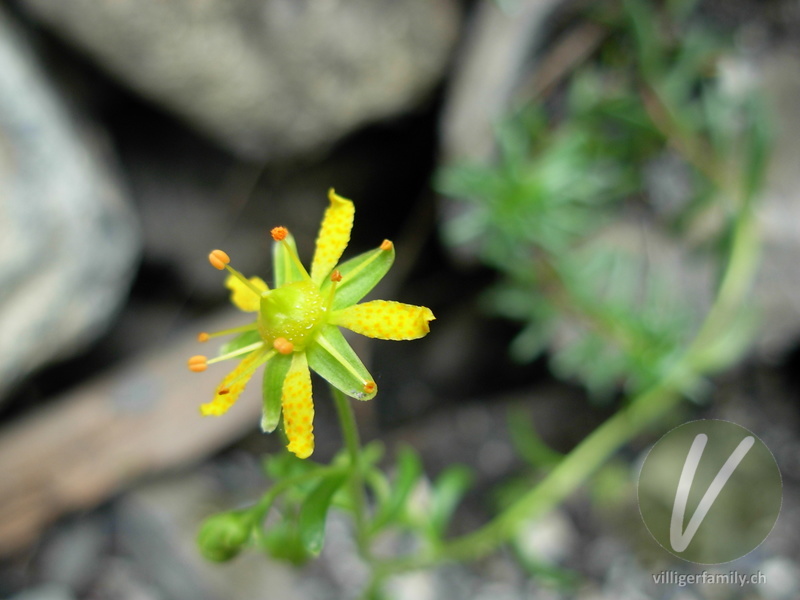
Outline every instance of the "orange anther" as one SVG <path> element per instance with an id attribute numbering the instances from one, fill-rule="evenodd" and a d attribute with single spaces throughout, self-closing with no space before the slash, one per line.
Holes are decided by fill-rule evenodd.
<path id="1" fill-rule="evenodd" d="M 339 270 L 337 269 L 332 272 L 330 278 L 332 282 L 339 282 L 342 280 L 342 276 Z"/>
<path id="2" fill-rule="evenodd" d="M 291 354 L 294 349 L 292 342 L 282 337 L 274 339 L 273 346 L 279 353 L 286 355 Z"/>
<path id="3" fill-rule="evenodd" d="M 225 395 L 229 393 L 231 391 L 227 388 L 223 388 L 225 387 L 221 388 L 217 391 L 218 396 L 219 395 Z"/>
<path id="4" fill-rule="evenodd" d="M 271 232 L 272 238 L 276 241 L 281 241 L 285 239 L 288 234 L 288 230 L 283 226 L 279 226 L 272 229 Z"/>
<path id="5" fill-rule="evenodd" d="M 365 393 L 370 394 L 374 392 L 376 388 L 376 383 L 371 381 L 364 383 L 363 389 Z"/>
<path id="6" fill-rule="evenodd" d="M 206 332 L 202 332 L 198 334 L 197 338 L 198 342 L 205 342 L 209 340 L 210 339 L 210 335 Z"/>
<path id="7" fill-rule="evenodd" d="M 196 355 L 191 357 L 188 361 L 188 367 L 190 371 L 197 372 L 201 372 L 206 370 L 207 366 L 207 357 L 200 355 Z"/>
<path id="8" fill-rule="evenodd" d="M 392 249 L 393 245 L 393 244 L 390 240 L 386 239 L 380 244 L 380 249 L 384 251 L 388 251 Z"/>
<path id="9" fill-rule="evenodd" d="M 209 261 L 211 265 L 215 268 L 219 270 L 223 270 L 230 261 L 229 256 L 223 251 L 217 249 L 212 251 L 209 255 Z"/>

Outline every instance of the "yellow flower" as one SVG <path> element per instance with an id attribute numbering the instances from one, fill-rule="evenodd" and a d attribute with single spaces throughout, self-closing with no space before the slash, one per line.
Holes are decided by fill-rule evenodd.
<path id="1" fill-rule="evenodd" d="M 208 364 L 242 356 L 238 366 L 223 379 L 211 401 L 199 407 L 203 415 L 222 415 L 233 405 L 256 370 L 264 364 L 262 429 L 266 432 L 274 431 L 283 416 L 284 429 L 289 441 L 287 449 L 302 459 L 310 456 L 314 448 L 313 425 L 314 410 L 309 369 L 313 370 L 346 395 L 362 400 L 372 399 L 378 390 L 375 382 L 339 330 L 340 326 L 370 337 L 394 340 L 419 339 L 429 333 L 429 322 L 435 318 L 429 308 L 390 301 L 378 300 L 357 304 L 386 274 L 394 260 L 394 247 L 387 239 L 377 248 L 337 265 L 349 241 L 354 217 L 354 203 L 339 196 L 331 189 L 329 193 L 330 204 L 325 213 L 318 236 L 309 274 L 299 260 L 294 240 L 285 227 L 275 227 L 271 233 L 275 241 L 273 257 L 275 288 L 271 290 L 261 278 L 247 278 L 230 266 L 230 258 L 222 250 L 214 250 L 208 259 L 215 268 L 230 272 L 225 284 L 231 291 L 231 302 L 243 311 L 257 313 L 255 323 L 212 334 L 202 333 L 197 337 L 202 342 L 216 336 L 237 333 L 237 337 L 223 346 L 219 356 L 210 360 L 198 355 L 189 359 L 189 369 L 197 372 L 204 371 Z"/>

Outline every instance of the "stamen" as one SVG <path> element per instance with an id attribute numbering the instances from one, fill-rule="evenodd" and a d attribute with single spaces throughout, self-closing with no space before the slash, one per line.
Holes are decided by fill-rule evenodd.
<path id="1" fill-rule="evenodd" d="M 347 273 L 347 278 L 349 282 L 351 280 L 367 268 L 376 260 L 381 256 L 381 252 L 373 251 L 370 256 L 356 267 Z M 386 238 L 381 244 L 377 250 L 385 251 L 389 251 L 393 249 L 393 243 Z"/>
<path id="2" fill-rule="evenodd" d="M 226 264 L 223 268 L 229 272 L 236 277 L 253 292 L 260 297 L 266 292 L 258 288 L 251 282 L 242 274 L 233 268 Z"/>
<path id="3" fill-rule="evenodd" d="M 234 269 L 229 264 L 231 259 L 224 251 L 216 249 L 209 254 L 209 263 L 215 268 L 219 270 L 228 270 L 231 274 L 235 276 L 250 289 L 259 296 L 262 296 L 263 291 L 256 287 L 243 275 Z"/>
<path id="4" fill-rule="evenodd" d="M 365 383 L 363 387 L 363 391 L 368 394 L 370 394 L 374 392 L 376 388 L 376 383 L 372 381 L 370 381 Z"/>
<path id="5" fill-rule="evenodd" d="M 190 371 L 195 372 L 204 372 L 207 368 L 207 358 L 202 355 L 196 355 L 191 357 L 188 361 L 188 367 Z"/>
<path id="6" fill-rule="evenodd" d="M 282 337 L 274 339 L 273 346 L 279 353 L 284 355 L 288 355 L 292 353 L 294 349 L 292 342 Z"/>
<path id="7" fill-rule="evenodd" d="M 216 249 L 211 252 L 208 257 L 211 265 L 215 268 L 219 270 L 223 270 L 228 263 L 230 262 L 230 258 L 224 251 Z"/>
<path id="8" fill-rule="evenodd" d="M 253 344 L 248 345 L 226 354 L 219 356 L 207 361 L 207 364 L 212 364 L 226 360 L 245 354 L 263 347 L 264 342 L 260 341 Z"/>
<path id="9" fill-rule="evenodd" d="M 211 333 L 203 332 L 198 335 L 198 341 L 203 342 L 208 341 L 209 339 L 231 334 L 247 332 L 248 331 L 253 331 L 257 329 L 257 322 L 255 322 L 250 324 Z"/>
<path id="10" fill-rule="evenodd" d="M 295 251 L 288 243 L 286 239 L 289 233 L 288 228 L 281 226 L 271 229 L 271 234 L 274 240 L 278 242 L 282 242 L 284 249 L 291 259 L 297 268 L 299 273 L 301 273 L 306 280 L 310 280 L 310 277 Z"/>
<path id="11" fill-rule="evenodd" d="M 337 282 L 338 283 L 342 281 L 342 277 L 341 273 L 338 269 L 334 269 L 334 270 L 331 274 L 330 279 L 332 283 L 329 293 L 326 305 L 326 312 L 331 310 L 337 286 Z"/>

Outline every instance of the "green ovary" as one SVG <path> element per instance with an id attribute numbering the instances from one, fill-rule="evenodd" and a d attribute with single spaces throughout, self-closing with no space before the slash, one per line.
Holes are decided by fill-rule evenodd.
<path id="1" fill-rule="evenodd" d="M 278 338 L 284 338 L 293 344 L 295 350 L 302 350 L 324 321 L 325 305 L 317 287 L 311 281 L 301 281 L 287 284 L 271 291 L 261 299 L 258 320 L 259 334 L 270 346 Z"/>

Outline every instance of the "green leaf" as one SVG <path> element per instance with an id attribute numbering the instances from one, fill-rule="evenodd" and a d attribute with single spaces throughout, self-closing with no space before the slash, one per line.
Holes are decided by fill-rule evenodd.
<path id="1" fill-rule="evenodd" d="M 454 465 L 443 471 L 437 479 L 433 487 L 432 496 L 432 506 L 429 524 L 434 535 L 441 537 L 444 533 L 458 504 L 472 482 L 473 478 L 471 471 L 463 465 Z"/>
<path id="2" fill-rule="evenodd" d="M 758 98 L 750 98 L 746 103 L 745 108 L 749 121 L 749 130 L 745 141 L 744 164 L 742 171 L 743 177 L 742 185 L 744 198 L 750 202 L 762 186 L 768 163 L 772 133 L 766 108 Z"/>
<path id="3" fill-rule="evenodd" d="M 292 355 L 275 354 L 265 365 L 262 388 L 263 406 L 261 429 L 266 433 L 271 433 L 276 429 L 280 421 L 283 384 L 292 361 Z"/>
<path id="4" fill-rule="evenodd" d="M 633 30 L 637 46 L 639 66 L 647 78 L 653 78 L 659 75 L 663 67 L 663 53 L 661 36 L 658 26 L 658 16 L 646 0 L 623 0 L 623 4 L 626 15 Z"/>
<path id="5" fill-rule="evenodd" d="M 390 247 L 384 250 L 380 247 L 362 254 L 339 265 L 337 269 L 343 277 L 337 286 L 332 306 L 333 311 L 355 304 L 368 294 L 387 273 L 394 261 L 395 257 L 394 247 L 389 241 Z M 326 279 L 321 286 L 322 295 L 326 298 L 332 283 L 330 279 Z"/>
<path id="6" fill-rule="evenodd" d="M 263 462 L 263 468 L 266 475 L 275 482 L 291 477 L 304 474 L 319 468 L 318 464 L 310 460 L 297 458 L 294 454 L 287 451 L 266 456 Z"/>
<path id="7" fill-rule="evenodd" d="M 295 519 L 286 517 L 272 525 L 258 538 L 265 550 L 274 558 L 286 561 L 295 566 L 300 566 L 306 563 L 311 556 L 305 549 L 300 539 L 298 527 Z"/>
<path id="8" fill-rule="evenodd" d="M 365 390 L 365 383 L 374 381 L 369 373 L 336 326 L 327 325 L 318 335 L 314 343 L 308 346 L 306 352 L 310 368 L 346 395 L 361 400 L 368 400 L 374 397 L 377 392 L 376 387 L 369 392 Z"/>
<path id="9" fill-rule="evenodd" d="M 293 237 L 289 232 L 283 242 L 275 242 L 273 245 L 273 260 L 275 287 L 277 288 L 289 283 L 302 280 L 307 277 L 305 270 L 301 270 L 301 265 L 298 265 L 296 244 Z M 288 246 L 291 250 L 287 249 Z"/>
<path id="10" fill-rule="evenodd" d="M 240 349 L 244 347 L 261 341 L 260 333 L 256 330 L 248 331 L 239 335 L 221 346 L 219 352 L 220 356 Z"/>
<path id="11" fill-rule="evenodd" d="M 535 467 L 540 468 L 549 468 L 554 466 L 563 458 L 562 454 L 549 447 L 542 439 L 531 424 L 527 411 L 520 409 L 508 411 L 508 426 L 512 444 L 521 457 Z"/>
<path id="12" fill-rule="evenodd" d="M 371 527 L 374 532 L 381 530 L 386 525 L 394 521 L 401 513 L 411 492 L 417 483 L 422 473 L 422 467 L 419 457 L 413 449 L 405 447 L 399 451 L 397 461 L 397 473 L 389 496 L 384 504 L 380 507 Z"/>
<path id="13" fill-rule="evenodd" d="M 317 555 L 321 551 L 324 541 L 326 517 L 334 495 L 345 481 L 347 476 L 340 474 L 332 474 L 321 481 L 309 494 L 301 508 L 298 520 L 300 539 L 305 550 L 312 555 Z"/>

